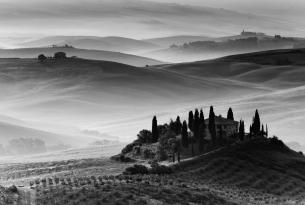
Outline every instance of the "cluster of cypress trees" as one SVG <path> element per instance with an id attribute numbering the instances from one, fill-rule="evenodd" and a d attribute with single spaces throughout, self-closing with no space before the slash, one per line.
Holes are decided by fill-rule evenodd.
<path id="1" fill-rule="evenodd" d="M 261 124 L 260 116 L 259 115 L 258 110 L 256 110 L 254 115 L 252 124 L 250 125 L 249 132 L 249 138 L 261 136 L 262 137 L 268 137 L 268 127 L 266 124 L 266 131 L 263 124 Z"/>
<path id="2" fill-rule="evenodd" d="M 191 111 L 189 112 L 188 125 L 189 128 L 192 132 L 193 134 L 194 135 L 189 137 L 187 133 L 187 130 L 186 121 L 184 121 L 185 124 L 184 129 L 183 131 L 184 135 L 182 135 L 182 142 L 186 142 L 181 144 L 186 148 L 191 144 L 192 148 L 192 154 L 194 154 L 194 143 L 197 142 L 198 142 L 199 147 L 198 147 L 200 151 L 203 151 L 204 147 L 204 139 L 206 135 L 205 131 L 206 129 L 204 114 L 202 109 L 201 108 L 200 113 L 198 109 L 196 109 L 194 113 Z"/>
<path id="3" fill-rule="evenodd" d="M 206 126 L 205 121 L 204 114 L 202 109 L 199 111 L 197 108 L 194 112 L 190 110 L 188 117 L 188 121 L 184 120 L 182 123 L 179 115 L 174 122 L 173 119 L 169 125 L 169 129 L 176 135 L 181 135 L 181 144 L 184 148 L 188 148 L 190 144 L 193 156 L 194 154 L 194 146 L 195 142 L 198 142 L 198 148 L 200 152 L 204 151 L 204 145 L 206 134 L 207 128 L 211 136 L 212 142 L 214 146 L 217 144 L 217 135 L 215 119 L 215 115 L 213 106 L 210 106 L 208 127 Z M 252 124 L 250 126 L 249 138 L 260 136 L 268 136 L 268 126 L 261 125 L 260 117 L 257 109 L 254 116 Z M 153 143 L 158 141 L 159 135 L 157 120 L 156 116 L 154 116 L 152 122 L 152 139 Z M 240 120 L 239 124 L 238 133 L 238 137 L 242 142 L 245 138 L 245 124 L 243 120 Z M 227 120 L 234 120 L 234 116 L 232 108 L 229 108 L 227 115 Z M 220 125 L 220 133 L 219 138 L 222 138 L 222 128 Z M 192 132 L 190 133 L 188 132 L 188 128 Z"/>

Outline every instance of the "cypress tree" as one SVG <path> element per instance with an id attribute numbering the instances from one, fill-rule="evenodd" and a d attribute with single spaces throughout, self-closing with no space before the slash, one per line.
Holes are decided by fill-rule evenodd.
<path id="1" fill-rule="evenodd" d="M 255 114 L 253 121 L 252 128 L 253 134 L 257 136 L 258 135 L 260 134 L 261 130 L 260 115 L 259 117 L 258 109 L 257 111 L 256 109 Z"/>
<path id="2" fill-rule="evenodd" d="M 180 118 L 178 115 L 176 119 L 175 126 L 176 130 L 175 131 L 177 135 L 181 134 L 182 124 L 180 120 Z"/>
<path id="3" fill-rule="evenodd" d="M 263 138 L 265 134 L 264 126 L 262 123 L 261 134 Z"/>
<path id="4" fill-rule="evenodd" d="M 227 115 L 227 119 L 232 120 L 234 120 L 234 116 L 232 108 L 229 108 Z"/>
<path id="5" fill-rule="evenodd" d="M 154 116 L 152 122 L 152 137 L 153 143 L 158 142 L 159 135 L 158 133 L 158 129 L 157 120 L 156 116 Z"/>
<path id="6" fill-rule="evenodd" d="M 200 113 L 200 118 L 199 116 L 200 120 L 200 124 L 206 123 L 203 121 L 205 120 L 204 117 L 203 111 L 201 108 Z"/>
<path id="7" fill-rule="evenodd" d="M 253 134 L 252 127 L 252 125 L 250 125 L 249 130 L 249 138 L 251 139 Z"/>
<path id="8" fill-rule="evenodd" d="M 176 124 L 173 120 L 172 118 L 169 123 L 169 129 L 176 134 Z"/>
<path id="9" fill-rule="evenodd" d="M 187 129 L 187 125 L 186 121 L 183 121 L 182 130 L 182 146 L 185 148 L 187 148 L 189 144 L 188 135 Z"/>
<path id="10" fill-rule="evenodd" d="M 193 111 L 190 111 L 189 113 L 188 122 L 188 126 L 191 131 L 193 131 L 193 124 L 194 118 Z"/>
<path id="11" fill-rule="evenodd" d="M 197 140 L 199 139 L 199 129 L 200 123 L 199 112 L 197 108 L 195 111 L 193 126 L 194 139 Z"/>
<path id="12" fill-rule="evenodd" d="M 210 107 L 209 118 L 209 126 L 208 124 L 209 131 L 211 135 L 213 143 L 213 145 L 216 145 L 216 132 L 215 119 L 215 115 L 214 111 L 213 106 Z"/>
<path id="13" fill-rule="evenodd" d="M 245 134 L 244 121 L 240 120 L 239 131 L 239 138 L 242 142 L 244 139 Z"/>

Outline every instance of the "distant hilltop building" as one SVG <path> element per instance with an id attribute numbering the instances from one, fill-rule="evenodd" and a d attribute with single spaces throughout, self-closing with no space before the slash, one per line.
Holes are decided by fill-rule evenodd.
<path id="1" fill-rule="evenodd" d="M 243 36 L 264 36 L 265 34 L 266 33 L 259 32 L 255 32 L 247 31 L 243 30 L 240 35 Z"/>
<path id="2" fill-rule="evenodd" d="M 225 139 L 227 139 L 232 136 L 236 135 L 238 133 L 239 123 L 239 122 L 225 118 L 221 116 L 215 116 L 215 122 L 216 132 L 217 138 L 222 137 Z M 211 136 L 209 132 L 207 132 L 207 139 L 211 139 Z M 206 119 L 205 122 L 205 123 L 208 128 L 209 120 L 210 119 Z"/>

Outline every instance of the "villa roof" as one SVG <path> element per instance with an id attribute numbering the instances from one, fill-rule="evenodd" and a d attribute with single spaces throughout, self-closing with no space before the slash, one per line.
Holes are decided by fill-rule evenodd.
<path id="1" fill-rule="evenodd" d="M 220 124 L 231 125 L 235 125 L 239 123 L 239 122 L 225 118 L 221 116 L 215 116 L 215 124 Z M 206 119 L 205 122 L 207 124 L 209 124 L 209 119 Z"/>

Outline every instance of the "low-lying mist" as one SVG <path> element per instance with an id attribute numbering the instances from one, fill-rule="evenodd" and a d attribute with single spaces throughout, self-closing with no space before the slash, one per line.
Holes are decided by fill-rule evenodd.
<path id="1" fill-rule="evenodd" d="M 236 120 L 243 119 L 249 124 L 256 108 L 260 110 L 263 123 L 268 124 L 271 134 L 279 135 L 283 140 L 303 142 L 302 135 L 304 131 L 300 124 L 304 119 L 304 105 L 301 103 L 305 94 L 302 77 L 303 70 L 297 66 L 258 65 L 251 63 L 239 63 L 234 60 L 222 61 L 211 61 L 139 68 L 110 62 L 95 61 L 76 59 L 68 59 L 58 62 L 53 61 L 41 63 L 34 59 L 1 59 L 0 77 L 1 81 L 0 111 L 1 133 L 0 143 L 4 144 L 14 138 L 38 138 L 44 140 L 47 146 L 52 146 L 60 144 L 77 146 L 86 145 L 102 139 L 117 140 L 127 142 L 136 138 L 136 134 L 142 129 L 150 129 L 153 115 L 157 116 L 159 123 L 164 123 L 180 114 L 182 119 L 187 119 L 187 114 L 190 109 L 203 108 L 207 118 L 208 114 L 208 106 L 214 105 L 216 114 L 225 116 L 228 108 L 233 107 Z M 267 75 L 271 68 L 273 75 Z"/>

